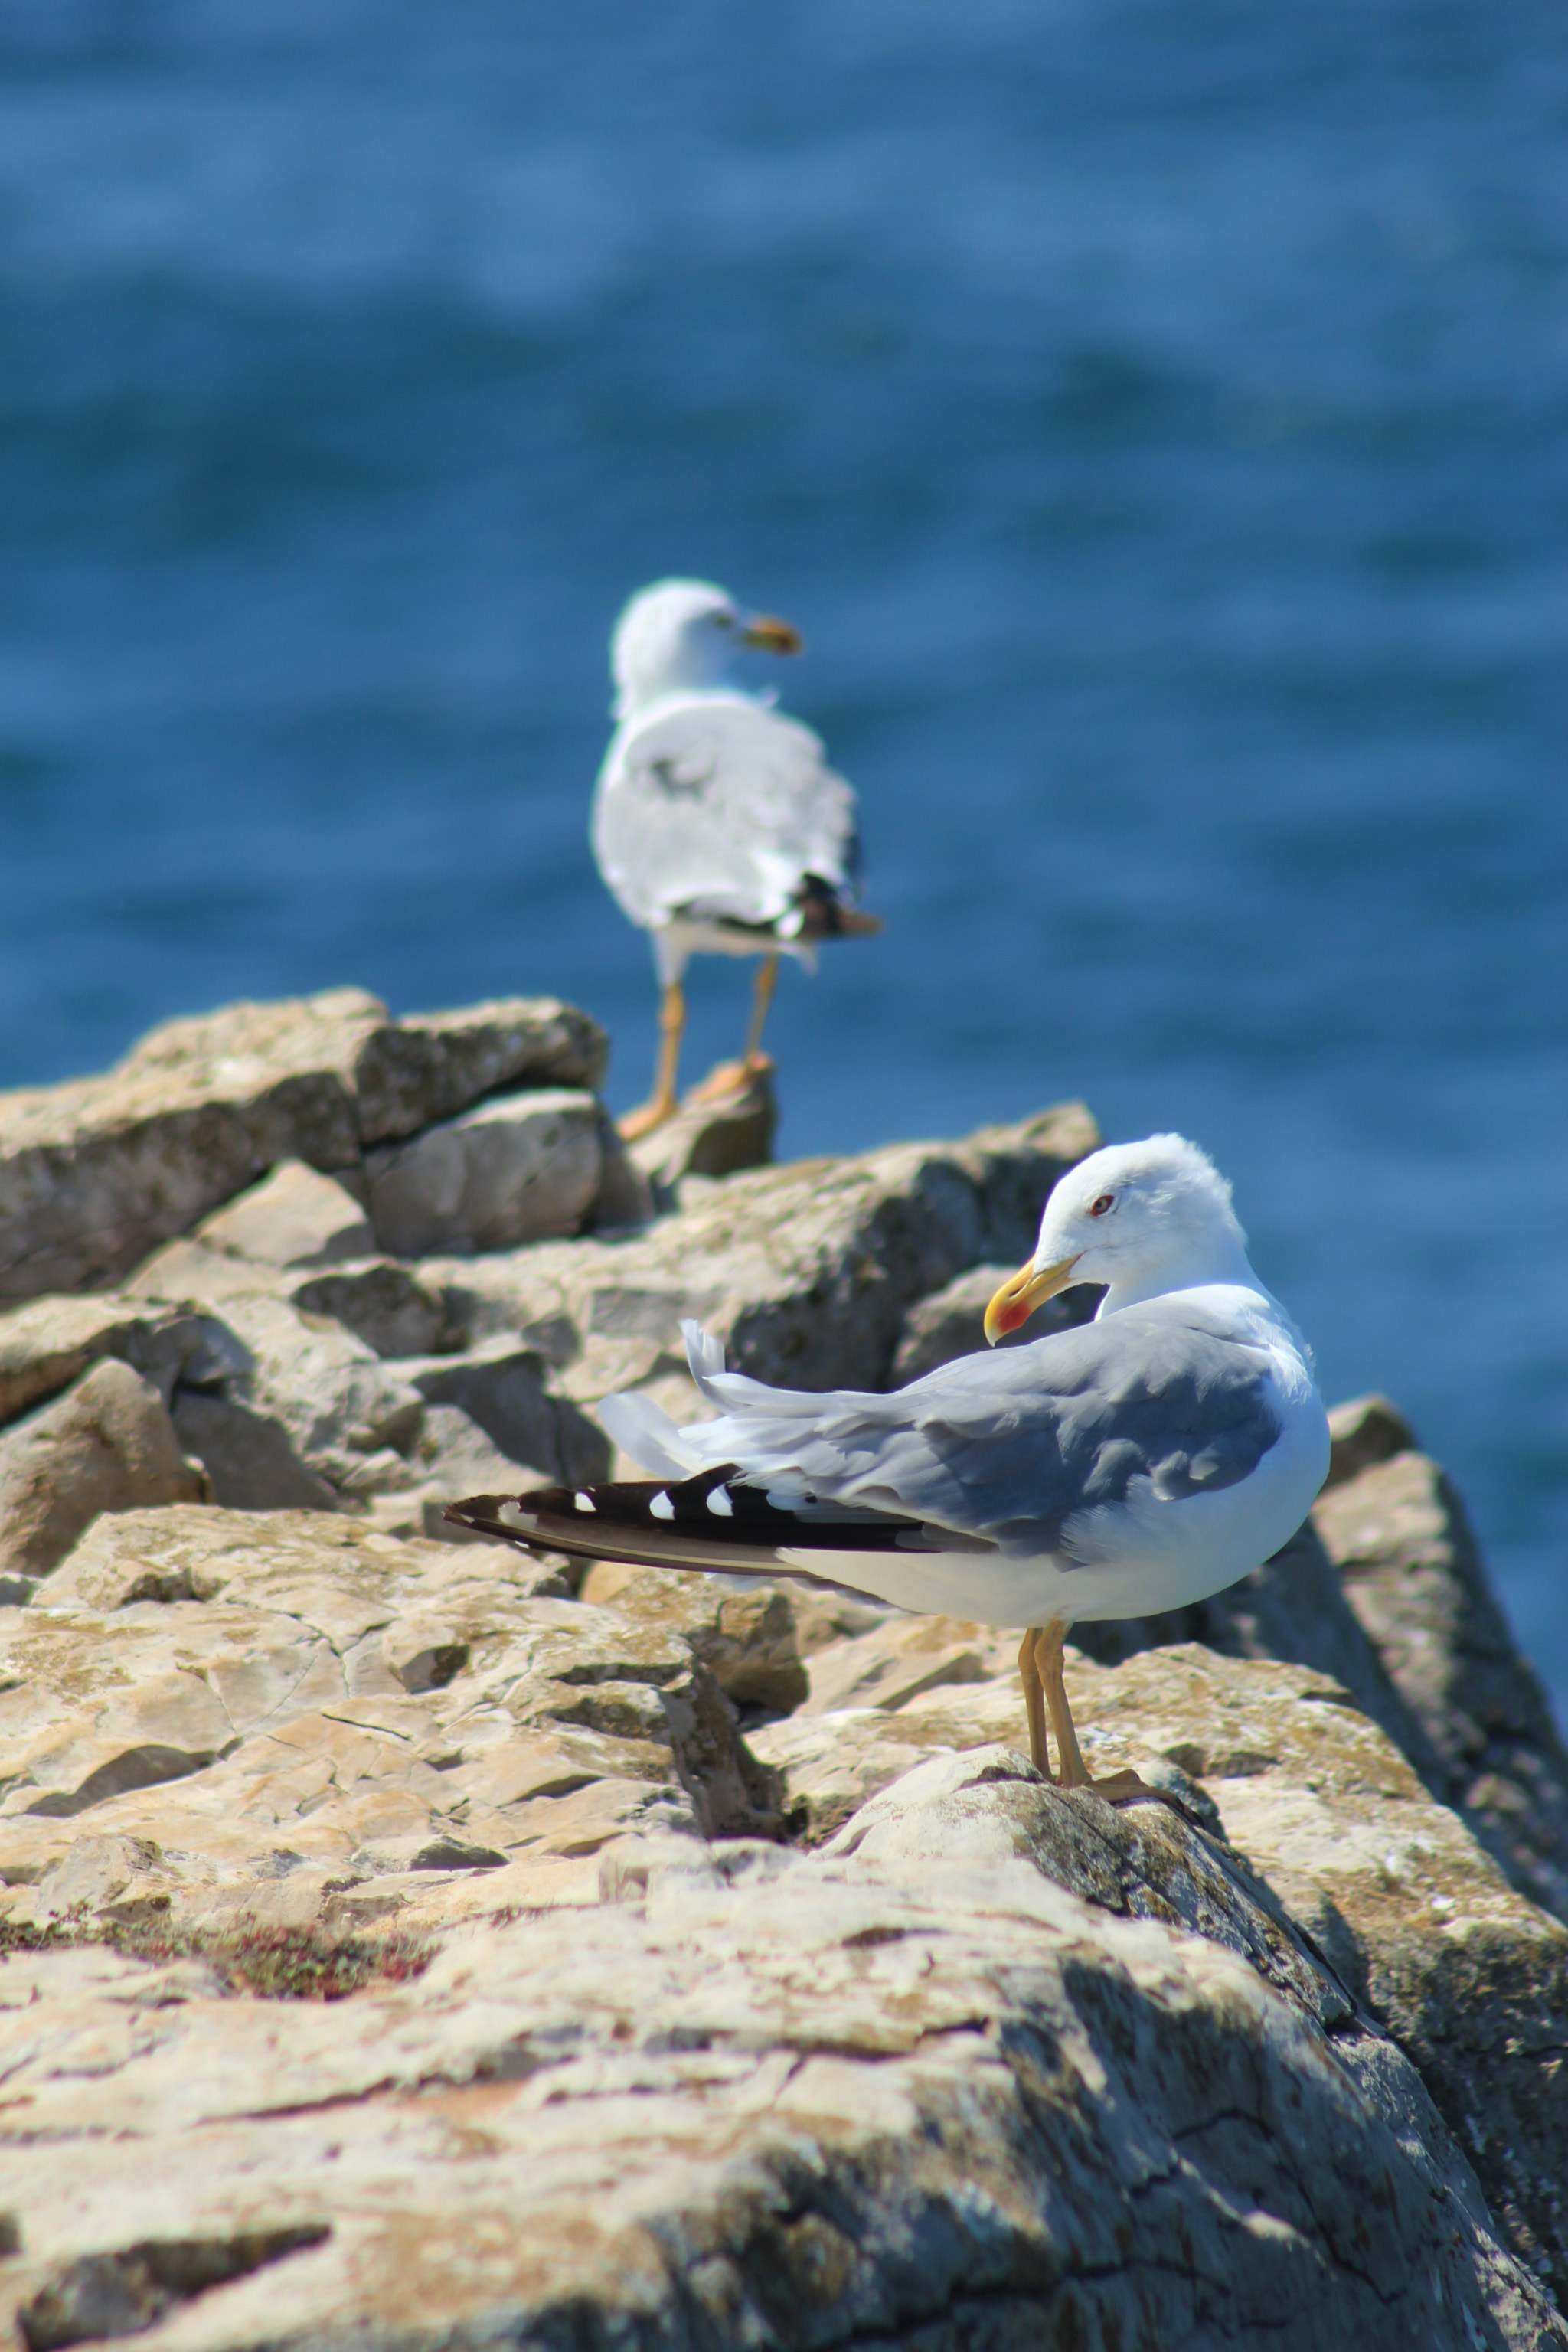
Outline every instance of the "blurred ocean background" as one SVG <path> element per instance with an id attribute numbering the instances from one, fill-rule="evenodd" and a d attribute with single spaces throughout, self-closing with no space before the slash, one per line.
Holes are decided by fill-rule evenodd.
<path id="1" fill-rule="evenodd" d="M 612 1029 L 616 1106 L 642 1096 L 654 1043 L 650 961 L 597 884 L 584 841 L 588 796 L 607 731 L 605 638 L 626 593 L 665 572 L 702 573 L 804 627 L 809 656 L 771 677 L 859 788 L 881 941 L 827 953 L 815 984 L 786 972 L 773 1024 L 790 1155 L 957 1131 L 1081 1093 L 1113 1139 L 1178 1126 L 1232 1174 L 1258 1265 L 1314 1339 L 1328 1396 L 1384 1387 L 1462 1483 L 1524 1639 L 1568 1715 L 1568 40 L 1545 0 L 1325 0 L 1308 9 L 1213 0 L 798 0 L 794 7 L 485 0 L 10 0 L 0 18 L 0 1085 L 104 1066 L 154 1020 L 232 999 L 363 982 L 405 1010 L 540 990 L 582 1001 Z M 698 966 L 689 1076 L 740 1042 L 746 970 Z"/>

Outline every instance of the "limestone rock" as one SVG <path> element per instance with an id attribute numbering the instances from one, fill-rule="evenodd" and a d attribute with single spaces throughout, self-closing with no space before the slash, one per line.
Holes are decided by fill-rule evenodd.
<path id="1" fill-rule="evenodd" d="M 287 1300 L 307 1314 L 329 1317 L 383 1358 L 427 1354 L 460 1344 L 463 1333 L 452 1321 L 443 1294 L 422 1281 L 414 1267 L 374 1255 L 319 1268 L 275 1268 L 215 1250 L 195 1236 L 174 1240 L 154 1254 L 129 1280 L 126 1292 L 138 1299 L 176 1303 L 188 1308 L 208 1307 L 220 1317 L 230 1300 L 260 1293 Z"/>
<path id="2" fill-rule="evenodd" d="M 248 1353 L 248 1370 L 226 1384 L 230 1399 L 280 1424 L 301 1460 L 335 1486 L 341 1486 L 356 1467 L 356 1459 L 386 1446 L 405 1454 L 417 1437 L 424 1412 L 419 1391 L 395 1376 L 371 1349 L 335 1325 L 307 1318 L 280 1298 L 257 1294 L 226 1302 L 226 1323 Z"/>
<path id="3" fill-rule="evenodd" d="M 1550 2276 L 1568 2275 L 1568 2222 L 1558 2188 L 1568 2167 L 1568 2110 L 1559 2095 L 1560 2051 L 1568 2031 L 1568 1933 L 1513 1891 L 1453 1812 L 1430 1798 L 1402 1756 L 1328 1678 L 1299 1666 L 1226 1659 L 1191 1644 L 1144 1652 L 1111 1672 L 1069 1655 L 1068 1685 L 1086 1756 L 1099 1772 L 1131 1764 L 1157 1785 L 1169 1767 L 1196 1784 L 1227 1835 L 1351 1989 L 1397 2036 L 1467 2150 L 1518 2253 Z M 847 1839 L 883 1792 L 935 1750 L 971 1750 L 1026 1741 L 1020 1684 L 1014 1673 L 985 1682 L 948 1681 L 887 1706 L 795 1717 L 751 1734 L 752 1749 L 782 1775 L 785 1805 L 805 1814 L 812 1840 Z M 1163 1809 L 1141 1804 L 1129 1813 L 1144 1835 Z M 844 1644 L 874 1655 L 886 1633 Z M 812 1660 L 814 1678 L 834 1664 L 830 1650 Z"/>
<path id="4" fill-rule="evenodd" d="M 89 1366 L 108 1357 L 122 1360 L 152 1381 L 167 1404 L 178 1381 L 212 1382 L 243 1368 L 243 1352 L 222 1325 L 212 1317 L 151 1307 L 142 1300 L 108 1294 L 89 1298 L 47 1296 L 0 1313 L 0 1425 L 11 1421 L 34 1405 L 66 1390 Z"/>
<path id="5" fill-rule="evenodd" d="M 458 1354 L 402 1363 L 398 1370 L 413 1390 L 428 1403 L 455 1405 L 483 1431 L 510 1463 L 537 1474 L 534 1482 L 577 1486 L 601 1482 L 610 1473 L 611 1447 L 605 1433 L 557 1389 L 540 1353 L 499 1336 Z M 515 1469 L 500 1492 L 520 1484 Z"/>
<path id="6" fill-rule="evenodd" d="M 426 1407 L 422 1432 L 401 1480 L 390 1485 L 370 1507 L 370 1518 L 384 1533 L 459 1544 L 485 1543 L 488 1538 L 445 1517 L 447 1504 L 480 1493 L 496 1494 L 521 1489 L 528 1481 L 518 1466 L 467 1413 L 453 1404 L 437 1403 Z M 570 1588 L 563 1581 L 559 1589 L 563 1595 Z"/>
<path id="7" fill-rule="evenodd" d="M 462 1343 L 463 1333 L 452 1323 L 443 1294 L 420 1280 L 413 1268 L 384 1258 L 370 1257 L 307 1276 L 286 1286 L 284 1294 L 303 1314 L 328 1316 L 383 1359 L 421 1357 L 453 1349 Z"/>
<path id="8" fill-rule="evenodd" d="M 850 1709 L 896 1710 L 923 1691 L 993 1680 L 1010 1672 L 1019 1646 L 1019 1636 L 942 1616 L 913 1616 L 896 1612 L 870 1629 L 817 1651 L 809 1663 L 810 1695 L 800 1713 L 803 1718 Z"/>
<path id="9" fill-rule="evenodd" d="M 1568 1931 L 1515 1892 L 1453 1812 L 1428 1797 L 1383 1738 L 1313 1677 L 1290 1687 L 1291 1669 L 1237 1665 L 1195 1654 L 1177 1663 L 1151 1653 L 1090 1686 L 1086 1717 L 1105 1741 L 1146 1740 L 1200 1780 L 1217 1805 L 1226 1829 L 1357 1993 L 1420 2066 L 1428 2088 L 1477 2168 L 1495 2217 L 1520 2255 L 1553 2280 L 1568 2280 L 1568 2104 L 1562 2096 L 1562 2051 L 1568 2039 Z"/>
<path id="10" fill-rule="evenodd" d="M 599 1193 L 602 1169 L 599 1106 L 590 1094 L 562 1089 L 543 1089 L 495 1099 L 398 1145 L 386 1146 L 368 1155 L 366 1168 L 370 1212 L 379 1246 L 395 1256 L 416 1257 L 440 1251 L 495 1250 L 579 1231 Z"/>
<path id="11" fill-rule="evenodd" d="M 719 1685 L 682 1639 L 563 1598 L 551 1570 L 501 1549 L 397 1540 L 340 1517 L 183 1509 L 139 1512 L 93 1528 L 49 1587 L 49 1607 L 0 1612 L 0 1864 L 14 1920 L 43 1920 L 78 1902 L 108 1917 L 164 1914 L 187 1923 L 249 1913 L 282 1925 L 396 1913 L 415 1898 L 427 1908 L 480 1850 L 504 1857 L 578 1858 L 640 1828 L 727 1835 L 777 1826 L 769 1777 L 744 1748 Z M 393 1866 L 386 1840 L 414 1840 Z"/>
<path id="12" fill-rule="evenodd" d="M 984 1349 L 984 1316 L 994 1292 L 1016 1268 L 1017 1262 L 976 1266 L 911 1307 L 905 1317 L 889 1384 L 898 1389 L 955 1359 Z M 1075 1285 L 1043 1305 L 1022 1328 L 996 1343 L 1004 1348 L 1026 1344 L 1048 1334 L 1092 1320 L 1104 1290 L 1094 1285 Z"/>
<path id="13" fill-rule="evenodd" d="M 710 1670 L 736 1706 L 784 1714 L 806 1698 L 810 1685 L 797 1645 L 795 1595 L 783 1587 L 748 1577 L 700 1577 L 600 1561 L 591 1567 L 577 1596 L 585 1603 L 609 1607 L 636 1623 L 679 1634 Z"/>
<path id="14" fill-rule="evenodd" d="M 1460 1498 L 1436 1465 L 1411 1450 L 1366 1467 L 1321 1497 L 1313 1517 L 1353 1612 L 1442 1763 L 1444 1794 L 1459 1806 L 1515 1885 L 1562 1918 L 1568 1918 L 1568 1758 L 1539 1683 L 1513 1641 Z"/>
<path id="15" fill-rule="evenodd" d="M 608 1040 L 599 1025 L 575 1007 L 549 998 L 503 1000 L 449 1012 L 405 1015 L 394 1024 L 383 1024 L 361 1049 L 354 1066 L 359 1132 L 366 1146 L 409 1135 L 449 1118 L 490 1095 L 520 1087 L 595 1089 L 602 1084 L 608 1063 Z"/>
<path id="16" fill-rule="evenodd" d="M 633 1159 L 616 1125 L 601 1105 L 599 1116 L 600 1183 L 587 1222 L 587 1230 L 605 1234 L 632 1232 L 648 1223 L 657 1212 L 653 1188 Z"/>
<path id="17" fill-rule="evenodd" d="M 177 1395 L 172 1418 L 178 1444 L 205 1471 L 214 1502 L 222 1507 L 245 1511 L 283 1509 L 331 1510 L 339 1507 L 338 1490 L 300 1458 L 282 1422 L 224 1397 L 189 1390 Z"/>
<path id="18" fill-rule="evenodd" d="M 720 1101 L 702 1102 L 689 1095 L 675 1118 L 630 1147 L 629 1156 L 662 1203 L 669 1204 L 683 1179 L 691 1176 L 718 1179 L 770 1163 L 778 1118 L 777 1101 L 771 1066 L 757 1072 L 748 1083 Z"/>
<path id="19" fill-rule="evenodd" d="M 0 1298 L 76 1291 L 125 1276 L 153 1251 L 289 1158 L 332 1174 L 357 1172 L 364 1146 L 409 1133 L 504 1086 L 596 1084 L 605 1055 L 604 1034 L 586 1017 L 552 1001 L 516 1002 L 393 1024 L 378 999 L 348 988 L 281 1003 L 241 1004 L 156 1029 L 106 1076 L 0 1096 Z"/>
<path id="20" fill-rule="evenodd" d="M 353 1060 L 358 1043 L 384 1020 L 384 1008 L 360 991 L 345 990 L 281 1004 L 234 1006 L 204 1020 L 175 1022 L 152 1033 L 107 1076 L 0 1097 L 0 1296 L 26 1297 L 51 1290 L 70 1291 L 127 1273 L 159 1242 L 185 1230 L 284 1158 L 298 1157 L 326 1170 L 353 1167 L 361 1155 L 353 1099 Z"/>
<path id="21" fill-rule="evenodd" d="M 1236 1585 L 1199 1604 L 1194 1637 L 1219 1654 L 1237 1657 L 1268 1658 L 1312 1666 L 1348 1692 L 1363 1713 L 1380 1726 L 1434 1794 L 1445 1797 L 1440 1759 L 1423 1722 L 1397 1686 L 1348 1602 L 1315 1522 L 1310 1519 L 1286 1547 Z"/>
<path id="22" fill-rule="evenodd" d="M 122 1361 L 100 1362 L 66 1395 L 45 1406 L 0 1436 L 0 1573 L 36 1579 L 47 1577 L 98 1515 L 174 1502 L 201 1502 L 208 1493 L 200 1467 L 187 1459 L 157 1388 Z"/>
<path id="23" fill-rule="evenodd" d="M 1404 1452 L 1416 1450 L 1416 1440 L 1405 1418 L 1385 1396 L 1371 1393 L 1330 1409 L 1331 1464 L 1324 1490 L 1344 1483 L 1365 1468 Z"/>
<path id="24" fill-rule="evenodd" d="M 396 2345 L 418 2330 L 448 2344 L 553 2341 L 644 2342 L 683 2352 L 729 2344 L 856 2345 L 898 2352 L 1148 2343 L 1390 2352 L 1542 2352 L 1568 2339 L 1539 2285 L 1498 2241 L 1473 2178 L 1408 2060 L 1362 2017 L 1241 1865 L 1169 1819 L 1132 1819 L 1037 1786 L 1014 1760 L 994 1757 L 918 1785 L 857 1853 L 803 1859 L 748 1842 L 706 1853 L 690 1837 L 644 1841 L 642 1868 L 605 1868 L 609 1902 L 518 1916 L 455 1939 L 417 1981 L 290 2011 L 216 1994 L 190 1973 L 100 1952 L 14 1953 L 0 1970 L 8 2095 L 28 2134 L 7 2292 L 27 2312 L 66 2300 L 70 2281 L 151 2246 L 279 2245 L 282 2227 L 331 2231 L 250 2273 L 231 2252 L 147 2265 L 153 2273 L 227 2280 L 186 2296 L 171 2324 L 186 2352 L 264 2341 Z"/>
<path id="25" fill-rule="evenodd" d="M 285 1286 L 279 1270 L 213 1248 L 193 1236 L 181 1236 L 167 1243 L 154 1252 L 124 1280 L 123 1290 L 126 1297 L 155 1304 L 220 1309 L 230 1297 L 278 1291 Z"/>
<path id="26" fill-rule="evenodd" d="M 318 1267 L 366 1255 L 372 1247 L 371 1231 L 362 1204 L 343 1184 L 296 1160 L 283 1161 L 261 1182 L 203 1221 L 192 1238 L 222 1255 L 272 1267 Z"/>

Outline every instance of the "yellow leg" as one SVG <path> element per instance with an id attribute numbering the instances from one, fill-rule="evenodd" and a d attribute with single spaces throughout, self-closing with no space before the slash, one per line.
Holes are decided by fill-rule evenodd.
<path id="1" fill-rule="evenodd" d="M 755 984 L 752 1016 L 745 1051 L 745 1062 L 748 1070 L 753 1070 L 762 1064 L 761 1044 L 763 1029 L 776 984 L 779 967 L 779 956 L 773 954 L 763 958 Z"/>
<path id="2" fill-rule="evenodd" d="M 700 1086 L 692 1089 L 689 1100 L 701 1103 L 718 1103 L 743 1093 L 753 1078 L 771 1065 L 761 1050 L 761 1039 L 776 983 L 780 957 L 772 953 L 762 960 L 755 986 L 752 1014 L 743 1058 L 718 1065 Z"/>
<path id="3" fill-rule="evenodd" d="M 1063 1649 L 1068 1627 L 1062 1620 L 1054 1620 L 1025 1635 L 1024 1653 L 1033 1652 L 1029 1662 L 1048 1713 L 1058 1755 L 1058 1784 L 1064 1788 L 1089 1787 L 1115 1804 L 1142 1798 L 1160 1801 L 1181 1813 L 1184 1810 L 1169 1793 L 1151 1788 L 1131 1769 L 1096 1779 L 1089 1770 L 1079 1744 L 1065 1688 Z M 1026 1695 L 1029 1694 L 1030 1675 L 1025 1669 Z"/>
<path id="4" fill-rule="evenodd" d="M 1048 1781 L 1052 1778 L 1047 1744 L 1045 1703 L 1040 1679 L 1035 1663 L 1035 1646 L 1038 1634 L 1032 1627 L 1024 1635 L 1018 1661 L 1024 1690 L 1032 1761 Z"/>
<path id="5" fill-rule="evenodd" d="M 626 1115 L 618 1123 L 620 1135 L 631 1142 L 651 1132 L 673 1116 L 678 1107 L 676 1082 L 687 1013 L 683 989 L 678 981 L 665 988 L 659 1014 L 660 1036 L 653 1093 L 647 1103 Z"/>
<path id="6" fill-rule="evenodd" d="M 1068 1627 L 1062 1620 L 1052 1620 L 1034 1635 L 1034 1662 L 1057 1744 L 1060 1785 L 1068 1788 L 1091 1784 L 1091 1779 L 1079 1746 L 1065 1688 L 1063 1651 Z"/>

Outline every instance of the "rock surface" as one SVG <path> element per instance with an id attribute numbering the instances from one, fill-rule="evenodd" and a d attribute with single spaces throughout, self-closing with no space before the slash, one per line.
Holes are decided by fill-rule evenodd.
<path id="1" fill-rule="evenodd" d="M 109 1360 L 95 1366 L 73 1390 L 0 1435 L 0 1579 L 42 1579 L 54 1569 L 98 1514 L 205 1498 L 208 1491 L 199 1465 L 184 1458 L 179 1436 L 156 1386 L 121 1361 Z"/>
<path id="2" fill-rule="evenodd" d="M 1415 1449 L 1416 1441 L 1405 1418 L 1387 1398 L 1375 1393 L 1351 1400 L 1330 1410 L 1331 1466 L 1324 1483 L 1325 1491 L 1359 1475 L 1362 1470 L 1398 1454 Z"/>
<path id="3" fill-rule="evenodd" d="M 1049 1184 L 1099 1138 L 1077 1105 L 969 1139 L 724 1175 L 682 1147 L 649 1186 L 595 1101 L 603 1036 L 563 1006 L 496 1006 L 407 1023 L 354 992 L 172 1024 L 105 1079 L 0 1108 L 0 1229 L 60 1286 L 123 1277 L 118 1294 L 41 1296 L 0 1315 L 0 1467 L 25 1567 L 0 1586 L 0 2303 L 26 2352 L 134 2332 L 152 2352 L 482 2346 L 854 2347 L 868 2352 L 1565 2346 L 1568 1986 L 1563 1748 L 1501 1616 L 1457 1499 L 1385 1399 L 1344 1407 L 1316 1524 L 1231 1592 L 1169 1618 L 1082 1631 L 1068 1678 L 1090 1760 L 1132 1763 L 1173 1801 L 1123 1808 L 1047 1786 L 1026 1762 L 1016 1632 L 913 1618 L 830 1592 L 527 1558 L 447 1525 L 447 1498 L 604 1475 L 611 1453 L 590 1409 L 620 1385 L 697 1414 L 678 1326 L 697 1314 L 747 1370 L 803 1386 L 891 1385 L 978 1342 L 984 1297 L 1030 1249 Z M 554 1239 L 515 1242 L 529 1154 L 552 1119 L 575 1170 Z"/>
<path id="4" fill-rule="evenodd" d="M 184 1927 L 242 1913 L 274 1925 L 345 1925 L 433 1901 L 458 1873 L 494 1872 L 490 1907 L 509 1901 L 508 1864 L 590 1854 L 638 1822 L 696 1837 L 777 1828 L 769 1777 L 741 1745 L 719 1685 L 688 1643 L 651 1624 L 567 1600 L 559 1577 L 508 1550 L 401 1539 L 331 1515 L 185 1509 L 101 1519 L 31 1607 L 0 1612 L 0 1873 L 16 1889 L 10 1916 L 39 1923 L 81 1901 L 111 1917 L 157 1915 Z"/>
<path id="5" fill-rule="evenodd" d="M 595 1097 L 584 1091 L 547 1089 L 498 1098 L 407 1141 L 371 1152 L 364 1164 L 370 1210 L 378 1245 L 395 1256 L 416 1257 L 459 1246 L 489 1251 L 578 1232 L 596 1200 L 601 1181 L 600 1113 Z"/>
<path id="6" fill-rule="evenodd" d="M 661 1208 L 687 1198 L 679 1191 L 684 1179 L 719 1179 L 770 1162 L 778 1119 L 778 1106 L 771 1065 L 757 1072 L 743 1087 L 717 1101 L 703 1101 L 689 1096 L 675 1117 L 628 1149 L 631 1160 L 647 1181 Z"/>
<path id="7" fill-rule="evenodd" d="M 285 1160 L 273 1169 L 263 1181 L 202 1222 L 193 1239 L 221 1255 L 257 1265 L 287 1267 L 321 1267 L 368 1254 L 373 1245 L 372 1231 L 361 1203 L 345 1186 L 297 1160 Z"/>
<path id="8" fill-rule="evenodd" d="M 597 1086 L 608 1053 L 603 1032 L 584 1015 L 551 1000 L 517 1001 L 393 1023 L 379 999 L 348 988 L 290 1003 L 241 1005 L 155 1029 L 107 1076 L 0 1096 L 0 1299 L 79 1290 L 123 1276 L 161 1242 L 188 1231 L 205 1214 L 288 1159 L 332 1173 L 357 1171 L 365 1147 L 413 1133 L 507 1086 Z"/>
<path id="9" fill-rule="evenodd" d="M 1128 1763 L 1190 1804 L 1243 1851 L 1352 1992 L 1397 2035 L 1468 2152 L 1518 2253 L 1550 2278 L 1568 2277 L 1568 2102 L 1563 2095 L 1563 2051 L 1568 2032 L 1568 1931 L 1514 1892 L 1452 1811 L 1431 1798 L 1405 1759 L 1331 1680 L 1302 1668 L 1222 1658 L 1195 1644 L 1146 1652 L 1114 1671 L 1069 1661 L 1069 1688 L 1086 1756 L 1102 1772 Z M 1009 1643 L 984 1629 L 942 1620 L 896 1620 L 812 1659 L 812 1701 L 792 1717 L 750 1736 L 753 1752 L 783 1775 L 784 1804 L 805 1809 L 807 1838 L 827 1842 L 933 1749 L 966 1749 L 1025 1738 L 1016 1674 L 998 1674 Z M 1157 1809 L 1138 1806 L 1127 1815 L 1142 1828 Z"/>
<path id="10" fill-rule="evenodd" d="M 1441 1764 L 1440 1792 L 1459 1808 L 1518 1887 L 1568 1920 L 1568 1758 L 1540 1684 L 1514 1644 L 1459 1496 L 1436 1463 L 1408 1448 L 1373 1462 L 1321 1496 L 1313 1517 L 1357 1618 Z"/>
<path id="11" fill-rule="evenodd" d="M 1020 1760 L 994 1748 L 919 1773 L 828 1855 L 657 1839 L 600 1870 L 605 1899 L 507 1920 L 451 1943 L 416 1983 L 294 2013 L 284 2034 L 261 2002 L 225 2000 L 198 1968 L 51 1950 L 15 1958 L 0 1979 L 8 2100 L 29 2138 L 8 2289 L 22 2326 L 135 2261 L 175 2285 L 148 2345 L 603 2343 L 936 2347 L 1209 2343 L 1452 2348 L 1561 2346 L 1565 2333 L 1537 2284 L 1499 2242 L 1472 2175 L 1409 2061 L 1356 2008 L 1245 1865 L 1168 1815 L 1136 1821 L 1041 1786 Z"/>
<path id="12" fill-rule="evenodd" d="M 168 1403 L 179 1383 L 204 1385 L 238 1369 L 240 1358 L 232 1339 L 216 1321 L 199 1313 L 168 1311 L 140 1298 L 110 1296 L 92 1298 L 47 1297 L 0 1313 L 0 1426 L 12 1422 L 31 1406 L 64 1391 L 91 1364 L 109 1357 L 125 1362 L 150 1378 Z"/>

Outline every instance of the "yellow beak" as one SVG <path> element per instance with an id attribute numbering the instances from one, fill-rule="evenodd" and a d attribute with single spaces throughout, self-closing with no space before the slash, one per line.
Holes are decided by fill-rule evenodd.
<path id="1" fill-rule="evenodd" d="M 1067 1286 L 1079 1254 L 1075 1255 L 1037 1272 L 1031 1260 L 997 1289 L 988 1305 L 984 1318 L 984 1335 L 989 1345 L 994 1346 L 1000 1339 L 1021 1328 L 1037 1307 Z"/>
<path id="2" fill-rule="evenodd" d="M 742 633 L 741 642 L 748 648 L 765 651 L 779 655 L 798 655 L 804 651 L 804 640 L 800 633 L 788 622 L 774 616 L 756 615 L 750 620 Z"/>

